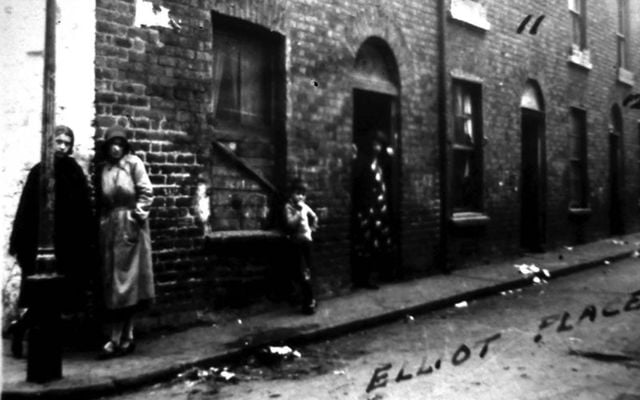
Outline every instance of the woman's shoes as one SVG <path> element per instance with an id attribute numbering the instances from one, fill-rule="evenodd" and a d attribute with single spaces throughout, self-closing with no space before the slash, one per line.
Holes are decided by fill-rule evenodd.
<path id="1" fill-rule="evenodd" d="M 315 299 L 312 299 L 309 304 L 307 304 L 302 307 L 302 313 L 306 315 L 313 315 L 315 312 L 317 307 L 317 303 Z"/>
<path id="2" fill-rule="evenodd" d="M 116 357 L 118 356 L 120 351 L 119 349 L 119 345 L 113 341 L 109 340 L 103 347 L 101 352 L 98 357 L 98 359 L 104 360 Z"/>
<path id="3" fill-rule="evenodd" d="M 127 355 L 133 353 L 135 350 L 136 345 L 133 339 L 127 339 L 118 344 L 115 342 L 110 340 L 104 345 L 101 352 L 97 358 L 103 360 Z"/>
<path id="4" fill-rule="evenodd" d="M 133 353 L 135 350 L 135 343 L 133 339 L 128 339 L 124 341 L 123 341 L 120 346 L 120 355 L 125 355 Z"/>

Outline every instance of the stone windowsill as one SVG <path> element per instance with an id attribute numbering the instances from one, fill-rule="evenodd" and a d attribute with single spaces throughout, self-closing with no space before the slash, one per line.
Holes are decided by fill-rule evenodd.
<path id="1" fill-rule="evenodd" d="M 460 22 L 487 32 L 492 27 L 487 18 L 487 11 L 484 5 L 476 1 L 468 0 L 451 0 L 449 11 L 449 16 L 452 20 Z"/>
<path id="2" fill-rule="evenodd" d="M 634 78 L 635 78 L 633 72 L 628 70 L 621 67 L 619 67 L 618 70 L 618 76 L 617 78 L 619 82 L 630 86 L 634 86 L 635 83 Z"/>
<path id="3" fill-rule="evenodd" d="M 214 231 L 206 234 L 205 237 L 208 241 L 217 242 L 239 241 L 254 240 L 276 240 L 286 237 L 280 230 L 228 230 L 226 231 Z"/>
<path id="4" fill-rule="evenodd" d="M 592 209 L 589 207 L 583 207 L 585 208 L 577 207 L 569 207 L 568 211 L 570 217 L 581 218 L 588 218 L 592 213 Z"/>
<path id="5" fill-rule="evenodd" d="M 591 70 L 593 67 L 590 56 L 590 50 L 587 49 L 581 50 L 574 45 L 573 45 L 570 53 L 568 57 L 568 62 L 573 65 L 577 66 L 586 70 Z"/>
<path id="6" fill-rule="evenodd" d="M 457 227 L 472 227 L 483 226 L 487 225 L 490 219 L 486 214 L 478 212 L 454 212 L 451 217 L 450 220 L 453 225 Z"/>

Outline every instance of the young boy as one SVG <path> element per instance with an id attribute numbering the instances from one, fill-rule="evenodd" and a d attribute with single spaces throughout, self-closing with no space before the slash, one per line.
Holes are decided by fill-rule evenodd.
<path id="1" fill-rule="evenodd" d="M 289 199 L 285 206 L 285 217 L 290 239 L 292 254 L 292 263 L 293 279 L 300 285 L 302 294 L 302 312 L 308 315 L 313 314 L 317 304 L 312 292 L 311 275 L 311 254 L 312 232 L 316 230 L 318 225 L 318 219 L 315 213 L 305 202 L 307 189 L 305 184 L 301 179 L 297 179 L 292 182 Z"/>

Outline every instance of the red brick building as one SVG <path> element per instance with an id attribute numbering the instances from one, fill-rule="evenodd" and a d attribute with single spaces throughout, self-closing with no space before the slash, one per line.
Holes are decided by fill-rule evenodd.
<path id="1" fill-rule="evenodd" d="M 301 176 L 310 183 L 309 204 L 319 212 L 322 226 L 315 238 L 315 277 L 318 290 L 326 296 L 343 292 L 350 286 L 352 251 L 350 237 L 354 145 L 368 140 L 361 132 L 374 129 L 383 131 L 393 152 L 388 175 L 394 240 L 398 245 L 386 275 L 401 279 L 441 272 L 445 259 L 453 267 L 524 250 L 531 251 L 637 230 L 639 186 L 632 177 L 639 175 L 640 115 L 622 102 L 633 91 L 640 64 L 640 43 L 635 39 L 640 5 L 624 0 L 551 2 L 447 0 L 442 3 L 417 1 L 212 0 L 162 1 L 160 6 L 141 0 L 96 0 L 96 139 L 113 123 L 129 128 L 134 146 L 149 168 L 156 195 L 151 221 L 158 296 L 157 315 L 188 315 L 190 310 L 254 303 L 270 292 L 282 261 L 282 238 L 277 229 L 279 203 L 289 178 Z M 163 24 L 150 21 L 163 15 L 172 20 Z"/>

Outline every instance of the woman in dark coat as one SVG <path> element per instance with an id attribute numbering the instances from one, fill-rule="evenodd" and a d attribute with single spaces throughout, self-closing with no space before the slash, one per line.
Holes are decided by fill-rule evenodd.
<path id="1" fill-rule="evenodd" d="M 88 299 L 86 295 L 93 262 L 93 251 L 95 247 L 94 221 L 87 180 L 83 171 L 71 155 L 73 151 L 74 135 L 71 129 L 63 125 L 55 127 L 55 195 L 54 218 L 54 242 L 57 273 L 64 277 L 60 299 L 63 312 L 73 312 L 81 310 L 86 304 Z M 21 269 L 22 278 L 17 307 L 27 308 L 30 294 L 25 291 L 25 278 L 35 272 L 38 243 L 40 168 L 39 162 L 29 172 L 18 206 L 10 239 L 9 253 L 15 256 Z M 29 313 L 26 309 L 19 320 L 12 322 L 12 353 L 17 357 L 22 356 L 22 338 L 29 323 Z"/>
<path id="2" fill-rule="evenodd" d="M 134 351 L 133 316 L 140 306 L 150 302 L 155 297 L 153 273 L 151 259 L 151 243 L 148 216 L 153 197 L 152 185 L 141 159 L 131 153 L 124 129 L 115 125 L 107 131 L 102 151 L 104 160 L 100 165 L 96 176 L 98 188 L 98 201 L 100 214 L 99 245 L 101 285 L 103 302 L 110 324 L 111 335 L 109 340 L 104 346 L 100 357 L 107 358 L 126 354 Z"/>

